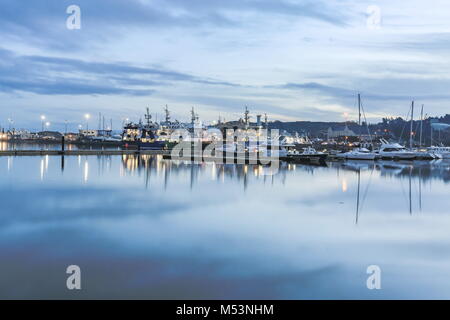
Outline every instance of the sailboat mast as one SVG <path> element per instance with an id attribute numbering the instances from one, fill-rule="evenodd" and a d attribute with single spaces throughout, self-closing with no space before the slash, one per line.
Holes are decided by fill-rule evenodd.
<path id="1" fill-rule="evenodd" d="M 419 142 L 420 147 L 422 147 L 422 143 L 423 129 L 423 120 L 424 122 L 423 116 L 424 106 L 422 103 L 421 114 L 421 118 L 420 133 L 420 144 Z"/>
<path id="2" fill-rule="evenodd" d="M 412 101 L 411 110 L 411 117 L 410 134 L 410 149 L 412 149 L 413 145 L 413 127 L 414 111 L 414 101 Z"/>
<path id="3" fill-rule="evenodd" d="M 359 138 L 359 144 L 361 147 L 361 97 L 359 92 L 358 95 L 358 112 L 359 118 L 358 122 Z"/>

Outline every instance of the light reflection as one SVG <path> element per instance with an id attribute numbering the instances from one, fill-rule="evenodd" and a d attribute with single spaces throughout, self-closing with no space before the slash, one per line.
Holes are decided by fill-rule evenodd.
<path id="1" fill-rule="evenodd" d="M 40 163 L 40 176 L 41 182 L 44 178 L 45 164 L 44 159 L 41 158 Z"/>
<path id="2" fill-rule="evenodd" d="M 7 160 L 7 170 L 9 173 L 12 168 L 13 160 L 13 158 L 12 157 L 8 157 Z"/>
<path id="3" fill-rule="evenodd" d="M 342 192 L 345 192 L 343 193 L 347 192 L 348 188 L 347 181 L 345 177 L 342 181 Z"/>
<path id="4" fill-rule="evenodd" d="M 87 183 L 89 179 L 89 163 L 87 159 L 86 159 L 84 163 L 84 167 L 83 172 L 84 173 L 83 178 L 84 183 Z"/>

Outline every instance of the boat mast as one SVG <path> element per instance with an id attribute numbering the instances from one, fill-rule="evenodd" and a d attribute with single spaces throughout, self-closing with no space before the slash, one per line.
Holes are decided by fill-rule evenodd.
<path id="1" fill-rule="evenodd" d="M 166 125 L 168 125 L 170 121 L 170 114 L 167 103 L 164 110 L 165 112 L 165 119 Z"/>
<path id="2" fill-rule="evenodd" d="M 247 130 L 249 127 L 249 119 L 250 119 L 249 115 L 249 111 L 247 106 L 245 106 L 244 121 L 246 128 Z"/>
<path id="3" fill-rule="evenodd" d="M 361 97 L 359 92 L 358 95 L 358 112 L 359 118 L 358 122 L 359 138 L 359 148 L 361 148 Z"/>
<path id="4" fill-rule="evenodd" d="M 412 149 L 413 145 L 413 126 L 414 110 L 414 101 L 412 101 L 411 110 L 411 117 L 410 134 L 410 149 Z"/>
<path id="5" fill-rule="evenodd" d="M 152 116 L 151 116 L 149 108 L 148 107 L 146 108 L 147 112 L 145 115 L 145 118 L 147 122 L 147 124 L 150 128 L 151 120 Z"/>
<path id="6" fill-rule="evenodd" d="M 424 106 L 422 103 L 421 114 L 421 119 L 420 134 L 420 144 L 419 142 L 420 147 L 422 147 L 422 143 L 423 127 L 423 119 L 424 121 L 423 116 Z"/>
<path id="7" fill-rule="evenodd" d="M 195 124 L 196 117 L 194 109 L 194 107 L 192 107 L 191 114 L 191 122 L 193 128 Z"/>

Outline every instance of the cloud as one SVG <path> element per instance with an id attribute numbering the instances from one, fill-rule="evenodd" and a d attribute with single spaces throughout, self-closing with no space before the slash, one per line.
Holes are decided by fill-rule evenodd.
<path id="1" fill-rule="evenodd" d="M 105 1 L 77 0 L 76 4 L 81 8 L 82 30 L 69 34 L 65 24 L 68 16 L 65 9 L 74 2 L 70 0 L 31 1 L 19 0 L 3 0 L 0 6 L 0 33 L 6 38 L 17 40 L 26 39 L 30 42 L 54 49 L 62 50 L 87 48 L 89 44 L 109 41 L 118 37 L 126 37 L 130 29 L 153 30 L 178 28 L 200 30 L 222 28 L 228 29 L 245 28 L 252 24 L 264 24 L 268 17 L 278 16 L 282 19 L 310 19 L 320 21 L 327 24 L 342 26 L 346 25 L 346 16 L 325 2 L 305 0 L 294 1 L 276 0 L 226 0 L 193 0 L 189 1 L 171 0 L 111 0 Z"/>
<path id="2" fill-rule="evenodd" d="M 170 85 L 174 82 L 188 82 L 208 85 L 231 86 L 240 86 L 232 83 L 207 78 L 203 78 L 188 74 L 159 68 L 133 66 L 126 63 L 111 63 L 91 62 L 75 59 L 40 56 L 17 56 L 13 52 L 0 48 L 0 59 L 4 62 L 0 63 L 0 92 L 28 92 L 49 95 L 124 95 L 141 96 L 150 95 L 155 92 L 155 87 Z"/>

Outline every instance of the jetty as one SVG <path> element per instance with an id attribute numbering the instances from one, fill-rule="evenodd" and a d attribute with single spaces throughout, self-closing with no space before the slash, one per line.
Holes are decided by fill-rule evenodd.
<path id="1" fill-rule="evenodd" d="M 98 156 L 103 155 L 103 156 L 126 155 L 159 155 L 170 154 L 170 150 L 8 150 L 6 151 L 0 151 L 0 157 L 3 156 Z"/>

